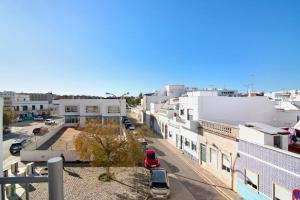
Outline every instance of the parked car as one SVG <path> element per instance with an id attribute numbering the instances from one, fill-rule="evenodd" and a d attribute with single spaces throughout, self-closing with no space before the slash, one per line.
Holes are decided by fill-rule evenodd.
<path id="1" fill-rule="evenodd" d="M 4 129 L 3 127 L 3 135 L 6 134 L 11 133 L 11 129 L 9 127 L 5 127 Z"/>
<path id="2" fill-rule="evenodd" d="M 123 116 L 125 117 L 122 117 L 122 121 L 124 124 L 125 121 L 129 121 L 128 117 L 127 116 Z"/>
<path id="3" fill-rule="evenodd" d="M 55 121 L 51 119 L 46 119 L 45 121 L 45 125 L 51 125 L 55 124 Z"/>
<path id="4" fill-rule="evenodd" d="M 138 140 L 141 144 L 143 148 L 143 152 L 144 152 L 148 149 L 147 144 L 148 146 L 148 143 L 145 138 L 139 138 Z"/>
<path id="5" fill-rule="evenodd" d="M 135 126 L 134 125 L 130 125 L 132 126 L 128 126 L 130 127 L 128 128 L 130 131 L 134 131 L 135 130 Z"/>
<path id="6" fill-rule="evenodd" d="M 32 119 L 35 121 L 43 121 L 45 119 L 41 116 L 37 116 Z"/>
<path id="7" fill-rule="evenodd" d="M 158 159 L 156 158 L 155 151 L 153 149 L 149 149 L 145 151 L 144 163 L 144 167 L 148 169 L 160 167 L 160 163 Z"/>
<path id="8" fill-rule="evenodd" d="M 45 127 L 39 127 L 41 128 L 37 128 L 33 129 L 34 136 L 35 135 L 42 135 L 48 132 L 48 129 Z"/>
<path id="9" fill-rule="evenodd" d="M 27 139 L 21 139 L 21 140 L 15 143 L 14 143 L 11 145 L 9 150 L 11 154 L 14 154 L 12 155 L 19 153 L 22 149 L 23 148 L 31 141 Z"/>
<path id="10" fill-rule="evenodd" d="M 17 120 L 17 122 L 22 122 L 24 120 L 22 118 L 18 117 Z"/>
<path id="11" fill-rule="evenodd" d="M 130 125 L 131 126 L 133 125 L 131 123 L 127 123 L 126 125 L 125 123 L 125 128 L 128 129 L 129 129 Z"/>
<path id="12" fill-rule="evenodd" d="M 170 186 L 168 177 L 167 172 L 165 169 L 161 168 L 157 168 L 155 169 L 151 169 L 150 172 L 150 193 L 153 198 L 155 198 L 166 199 L 170 197 Z"/>

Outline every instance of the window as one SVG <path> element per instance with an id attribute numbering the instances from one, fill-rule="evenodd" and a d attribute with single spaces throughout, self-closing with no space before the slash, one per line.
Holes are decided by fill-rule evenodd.
<path id="1" fill-rule="evenodd" d="M 32 110 L 35 110 L 35 105 L 32 105 Z"/>
<path id="2" fill-rule="evenodd" d="M 230 160 L 230 156 L 226 155 L 227 154 L 222 154 L 222 170 L 224 170 L 228 172 L 231 172 L 231 167 L 229 166 L 231 166 L 230 162 L 231 164 Z"/>
<path id="3" fill-rule="evenodd" d="M 79 123 L 79 118 L 77 117 L 66 117 L 65 119 L 65 123 Z"/>
<path id="4" fill-rule="evenodd" d="M 43 110 L 43 105 L 40 105 L 40 110 Z"/>
<path id="5" fill-rule="evenodd" d="M 191 145 L 192 150 L 196 151 L 197 153 L 197 147 L 196 142 L 195 144 L 192 140 Z"/>
<path id="6" fill-rule="evenodd" d="M 165 127 L 163 123 L 162 124 L 162 130 L 163 134 L 165 131 L 164 127 L 165 129 Z"/>
<path id="7" fill-rule="evenodd" d="M 201 145 L 201 161 L 206 162 L 206 145 L 202 144 Z"/>
<path id="8" fill-rule="evenodd" d="M 292 197 L 292 192 L 289 190 L 279 185 L 275 184 L 273 184 L 273 199 L 276 200 L 290 200 L 294 199 Z"/>
<path id="9" fill-rule="evenodd" d="M 256 174 L 247 169 L 246 168 L 245 175 L 245 179 L 246 177 L 245 183 L 252 188 L 256 190 L 258 190 L 258 174 Z"/>
<path id="10" fill-rule="evenodd" d="M 190 143 L 189 139 L 185 138 L 185 146 L 186 146 L 190 147 Z"/>
<path id="11" fill-rule="evenodd" d="M 108 113 L 120 113 L 120 107 L 118 106 L 108 106 Z"/>
<path id="12" fill-rule="evenodd" d="M 187 120 L 193 120 L 193 109 L 187 109 Z"/>
<path id="13" fill-rule="evenodd" d="M 172 138 L 172 134 L 170 130 L 169 133 L 169 137 Z"/>
<path id="14" fill-rule="evenodd" d="M 217 168 L 217 162 L 218 164 L 217 159 L 218 159 L 217 154 L 217 150 L 216 150 L 212 148 L 210 148 L 210 161 L 213 166 Z"/>
<path id="15" fill-rule="evenodd" d="M 23 111 L 27 111 L 28 110 L 28 106 L 23 106 L 22 109 L 23 107 Z"/>
<path id="16" fill-rule="evenodd" d="M 184 109 L 181 109 L 180 111 L 180 115 L 184 115 Z"/>
<path id="17" fill-rule="evenodd" d="M 86 113 L 99 113 L 99 106 L 86 106 Z"/>
<path id="18" fill-rule="evenodd" d="M 19 106 L 14 107 L 17 108 L 14 110 L 19 111 Z"/>
<path id="19" fill-rule="evenodd" d="M 281 136 L 274 136 L 274 147 L 281 148 Z"/>
<path id="20" fill-rule="evenodd" d="M 65 112 L 77 112 L 78 111 L 78 107 L 76 106 L 65 106 Z"/>

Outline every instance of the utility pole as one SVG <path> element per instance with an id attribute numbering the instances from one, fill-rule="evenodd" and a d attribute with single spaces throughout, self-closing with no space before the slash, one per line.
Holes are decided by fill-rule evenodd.
<path id="1" fill-rule="evenodd" d="M 115 98 L 118 98 L 119 101 L 119 122 L 120 122 L 119 126 L 120 126 L 119 128 L 120 132 L 119 133 L 121 137 L 122 134 L 122 121 L 121 117 L 122 119 L 121 110 L 121 104 L 122 98 L 129 94 L 129 92 L 124 93 L 124 94 L 119 97 L 118 97 L 114 94 L 112 93 L 106 92 L 106 95 L 110 95 Z M 126 108 L 126 105 L 125 106 Z"/>

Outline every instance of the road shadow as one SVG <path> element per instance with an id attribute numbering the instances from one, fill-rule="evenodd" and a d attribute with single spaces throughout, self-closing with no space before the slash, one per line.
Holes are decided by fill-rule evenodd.
<path id="1" fill-rule="evenodd" d="M 161 165 L 162 166 L 166 166 L 168 172 L 171 173 L 178 173 L 180 171 L 178 167 L 167 161 L 163 159 L 160 159 Z"/>
<path id="2" fill-rule="evenodd" d="M 28 138 L 28 135 L 25 133 L 9 133 L 4 135 L 3 136 L 3 141 L 9 140 L 12 139 L 17 139 Z"/>
<path id="3" fill-rule="evenodd" d="M 154 146 L 149 146 L 149 149 L 153 149 L 155 152 L 157 156 L 162 156 L 162 157 L 167 155 L 162 151 L 158 149 Z"/>

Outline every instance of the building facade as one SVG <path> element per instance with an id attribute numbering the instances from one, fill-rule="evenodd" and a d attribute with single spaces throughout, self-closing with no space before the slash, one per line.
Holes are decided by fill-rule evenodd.
<path id="1" fill-rule="evenodd" d="M 284 131 L 280 129 L 256 123 L 256 124 L 239 125 L 239 135 L 237 168 L 238 173 L 237 184 L 238 192 L 245 200 L 268 200 L 272 199 L 279 200 L 292 200 L 292 190 L 300 187 L 300 155 L 290 152 L 286 150 L 288 141 L 288 137 Z"/>
<path id="2" fill-rule="evenodd" d="M 126 99 L 61 99 L 56 101 L 57 107 L 58 105 L 58 110 L 59 116 L 63 116 L 65 119 L 65 124 L 71 126 L 81 126 L 85 125 L 86 121 L 89 119 L 100 119 L 102 124 L 106 118 L 110 118 L 114 117 L 117 118 L 121 116 L 126 116 Z"/>

